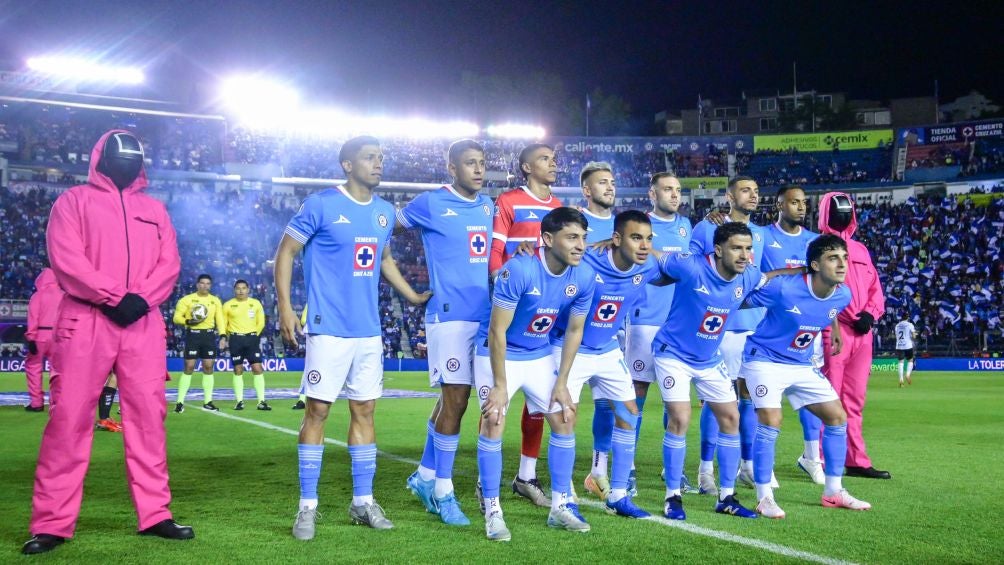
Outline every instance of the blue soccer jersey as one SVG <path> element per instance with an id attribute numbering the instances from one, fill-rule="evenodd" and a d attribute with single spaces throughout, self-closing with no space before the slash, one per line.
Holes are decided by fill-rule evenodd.
<path id="1" fill-rule="evenodd" d="M 593 243 L 605 240 L 611 238 L 614 230 L 614 226 L 615 216 L 612 214 L 606 218 L 595 215 L 586 208 L 580 207 L 579 209 L 586 218 L 588 222 L 587 235 L 587 241 Z"/>
<path id="2" fill-rule="evenodd" d="M 784 231 L 776 223 L 764 229 L 764 241 L 763 254 L 759 264 L 762 271 L 767 272 L 779 269 L 806 266 L 807 245 L 819 235 L 804 228 L 800 227 L 798 233 L 790 234 Z"/>
<path id="3" fill-rule="evenodd" d="M 426 307 L 426 323 L 433 323 L 451 321 L 482 321 L 490 315 L 490 301 L 488 289 L 488 262 L 490 247 L 490 229 L 493 205 L 487 196 L 478 193 L 473 199 L 464 198 L 448 185 L 440 189 L 422 193 L 397 213 L 398 221 L 407 228 L 420 228 L 433 293 Z"/>
<path id="4" fill-rule="evenodd" d="M 649 281 L 661 277 L 657 261 L 652 257 L 643 265 L 633 265 L 626 271 L 622 271 L 613 264 L 612 250 L 597 250 L 591 249 L 583 256 L 583 262 L 595 270 L 595 287 L 587 318 L 579 352 L 593 354 L 600 354 L 620 348 L 617 338 L 618 331 L 623 325 L 625 307 L 629 308 L 643 293 Z M 564 312 L 558 319 L 555 328 L 550 337 L 552 345 L 563 346 L 563 340 L 568 321 L 568 313 Z"/>
<path id="5" fill-rule="evenodd" d="M 391 236 L 395 211 L 391 204 L 375 195 L 366 203 L 357 202 L 340 187 L 323 191 L 307 197 L 285 229 L 285 233 L 304 246 L 303 268 L 307 293 L 307 333 L 346 337 L 365 337 L 380 336 L 381 330 L 378 309 L 378 287 L 382 253 Z"/>
<path id="6" fill-rule="evenodd" d="M 749 295 L 765 281 L 766 277 L 755 267 L 749 266 L 739 275 L 727 281 L 717 272 L 713 255 L 701 256 L 684 253 L 664 255 L 659 263 L 662 274 L 677 281 L 678 290 L 675 294 L 671 308 L 672 315 L 662 325 L 653 342 L 653 355 L 657 357 L 668 357 L 677 359 L 696 369 L 710 368 L 722 362 L 719 347 L 723 331 L 731 318 Z"/>
<path id="7" fill-rule="evenodd" d="M 703 220 L 694 227 L 694 233 L 690 246 L 690 251 L 697 255 L 713 254 L 714 250 L 713 242 L 716 225 L 707 220 Z M 744 332 L 754 330 L 765 313 L 759 308 L 750 308 L 735 313 L 729 318 L 728 331 Z M 752 232 L 753 248 L 753 256 L 750 262 L 754 265 L 760 265 L 764 251 L 765 229 L 751 222 L 746 224 Z"/>
<path id="8" fill-rule="evenodd" d="M 812 345 L 815 338 L 822 330 L 831 325 L 836 316 L 850 303 L 851 293 L 848 287 L 840 285 L 826 298 L 819 298 L 812 292 L 810 275 L 784 275 L 775 277 L 748 298 L 748 303 L 767 308 L 766 316 L 746 342 L 743 357 L 744 361 L 766 361 L 786 364 L 811 365 Z"/>
<path id="9" fill-rule="evenodd" d="M 554 275 L 548 270 L 543 255 L 545 250 L 541 249 L 534 255 L 518 255 L 506 262 L 496 276 L 492 300 L 494 306 L 515 311 L 514 317 L 506 333 L 507 345 L 506 358 L 512 360 L 529 360 L 541 358 L 552 354 L 548 336 L 560 315 L 567 310 L 569 316 L 585 316 L 588 312 L 595 286 L 595 273 L 591 267 L 581 264 L 577 267 L 568 267 L 561 275 Z M 488 335 L 490 320 L 486 317 L 479 326 L 476 355 L 488 355 Z"/>
<path id="10" fill-rule="evenodd" d="M 652 249 L 665 253 L 678 252 L 686 252 L 689 248 L 693 230 L 689 219 L 680 214 L 676 214 L 673 220 L 666 220 L 649 212 L 653 232 Z M 671 285 L 660 287 L 648 285 L 645 290 L 644 296 L 640 297 L 632 311 L 631 324 L 639 325 L 662 326 L 668 317 L 675 290 L 675 285 Z"/>

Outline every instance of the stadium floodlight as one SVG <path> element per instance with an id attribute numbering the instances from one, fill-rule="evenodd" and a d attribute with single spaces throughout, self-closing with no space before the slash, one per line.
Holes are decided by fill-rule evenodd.
<path id="1" fill-rule="evenodd" d="M 516 124 L 509 123 L 505 124 L 493 125 L 486 128 L 486 133 L 491 137 L 497 137 L 519 139 L 539 139 L 544 137 L 546 133 L 544 129 L 539 126 Z"/>
<path id="2" fill-rule="evenodd" d="M 82 58 L 58 56 L 42 56 L 29 58 L 26 62 L 26 66 L 31 70 L 41 74 L 50 75 L 57 79 L 65 79 L 80 82 L 98 82 L 128 84 L 141 84 L 145 79 L 142 70 L 132 67 L 121 67 L 105 65 L 95 61 Z"/>
<path id="3" fill-rule="evenodd" d="M 223 81 L 220 90 L 220 98 L 227 109 L 235 114 L 240 122 L 251 127 L 274 127 L 286 125 L 294 118 L 299 110 L 299 94 L 296 90 L 278 82 L 261 77 L 249 75 L 247 76 L 234 76 Z"/>

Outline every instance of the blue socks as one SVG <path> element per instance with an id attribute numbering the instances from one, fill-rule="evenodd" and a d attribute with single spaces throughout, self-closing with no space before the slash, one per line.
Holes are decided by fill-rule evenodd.
<path id="1" fill-rule="evenodd" d="M 663 456 L 665 475 L 665 481 L 667 489 L 679 491 L 686 455 L 686 440 L 685 436 L 677 436 L 667 431 L 664 436 L 663 443 Z"/>
<path id="2" fill-rule="evenodd" d="M 575 457 L 575 435 L 563 435 L 552 432 L 549 439 L 548 460 L 548 465 L 551 476 L 552 491 L 569 495 L 571 491 L 571 481 Z"/>
<path id="3" fill-rule="evenodd" d="M 700 461 L 713 461 L 716 447 L 719 429 L 716 417 L 710 407 L 709 403 L 705 402 L 703 406 L 700 415 L 699 427 L 700 435 L 700 448 L 701 452 Z"/>
<path id="4" fill-rule="evenodd" d="M 831 476 L 838 477 L 843 475 L 847 448 L 847 441 L 846 434 L 848 425 L 844 424 L 839 426 L 824 426 L 821 445 L 824 458 L 824 471 L 826 476 Z"/>
<path id="5" fill-rule="evenodd" d="M 640 430 L 643 417 L 643 412 L 644 406 L 648 395 L 640 397 L 636 397 L 636 404 L 638 411 L 637 419 L 635 427 L 635 441 L 637 445 L 637 443 L 640 436 Z"/>
<path id="6" fill-rule="evenodd" d="M 753 446 L 753 456 L 754 478 L 755 483 L 759 485 L 770 484 L 773 469 L 775 461 L 775 451 L 776 441 L 780 433 L 780 429 L 761 424 L 756 425 L 755 439 Z"/>
<path id="7" fill-rule="evenodd" d="M 605 399 L 594 400 L 594 413 L 592 422 L 593 442 L 593 450 L 598 452 L 605 453 L 611 451 L 611 435 L 614 428 L 614 412 L 611 406 L 612 401 Z"/>
<path id="8" fill-rule="evenodd" d="M 722 489 L 734 489 L 737 473 L 738 475 L 740 450 L 740 438 L 738 434 L 727 434 L 719 431 L 717 438 L 717 448 L 719 467 L 719 480 Z"/>
<path id="9" fill-rule="evenodd" d="M 420 462 L 420 467 L 431 470 L 436 469 L 434 440 L 435 430 L 434 423 L 431 421 L 427 421 L 427 436 L 422 456 Z M 429 477 L 422 477 L 423 480 L 429 480 Z"/>
<path id="10" fill-rule="evenodd" d="M 373 492 L 373 483 L 377 465 L 376 463 L 377 449 L 375 444 L 368 444 L 364 445 L 349 445 L 348 449 L 351 461 L 351 472 L 353 484 L 353 496 L 371 496 Z"/>
<path id="11" fill-rule="evenodd" d="M 613 459 L 611 471 L 611 489 L 626 489 L 635 454 L 635 429 L 628 429 L 614 428 L 612 431 L 612 445 Z"/>
<path id="12" fill-rule="evenodd" d="M 459 435 L 447 435 L 432 431 L 432 437 L 434 445 L 435 457 L 434 469 L 437 479 L 452 479 L 453 466 L 459 442 Z"/>
<path id="13" fill-rule="evenodd" d="M 484 498 L 496 498 L 500 496 L 500 487 L 502 471 L 502 441 L 489 439 L 483 436 L 479 436 L 477 447 L 477 455 L 479 472 Z"/>
<path id="14" fill-rule="evenodd" d="M 298 462 L 301 499 L 318 499 L 317 490 L 321 469 L 324 445 L 298 444 Z"/>
<path id="15" fill-rule="evenodd" d="M 741 446 L 741 459 L 745 461 L 749 461 L 753 459 L 753 445 L 758 421 L 755 408 L 751 399 L 747 399 L 739 398 L 739 427 Z"/>

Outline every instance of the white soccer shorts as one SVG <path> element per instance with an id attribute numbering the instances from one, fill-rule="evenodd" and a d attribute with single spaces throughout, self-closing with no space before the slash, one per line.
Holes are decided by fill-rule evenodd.
<path id="1" fill-rule="evenodd" d="M 583 386 L 588 382 L 592 390 L 593 399 L 602 399 L 626 401 L 635 399 L 635 394 L 630 375 L 624 362 L 623 355 L 618 348 L 602 354 L 590 354 L 578 353 L 575 357 L 568 378 L 567 387 L 574 402 L 579 403 Z M 555 367 L 560 367 L 560 362 L 562 351 L 562 347 L 554 347 L 552 353 Z"/>
<path id="2" fill-rule="evenodd" d="M 381 337 L 346 338 L 317 334 L 308 334 L 306 340 L 306 355 L 302 380 L 302 386 L 307 397 L 333 403 L 344 386 L 347 399 L 357 401 L 365 401 L 377 399 L 383 394 L 383 349 Z"/>
<path id="3" fill-rule="evenodd" d="M 479 326 L 479 322 L 463 321 L 447 321 L 449 322 L 430 323 L 426 326 L 429 361 L 429 381 L 431 387 L 438 387 L 444 384 L 472 386 L 474 382 L 473 363 L 475 339 Z"/>
<path id="4" fill-rule="evenodd" d="M 748 337 L 754 333 L 751 331 L 737 332 L 729 331 L 725 331 L 721 338 L 720 349 L 726 368 L 727 374 L 731 380 L 735 380 L 739 377 L 745 343 Z"/>
<path id="5" fill-rule="evenodd" d="M 507 395 L 507 404 L 504 412 L 508 410 L 508 403 L 518 390 L 522 390 L 526 398 L 526 403 L 530 414 L 561 412 L 561 407 L 557 404 L 550 406 L 550 400 L 556 379 L 556 368 L 550 354 L 540 358 L 531 360 L 505 360 Z M 495 385 L 489 356 L 476 355 L 474 362 L 475 385 L 478 393 L 479 405 L 483 404 L 490 390 Z"/>
<path id="6" fill-rule="evenodd" d="M 830 383 L 819 370 L 810 365 L 800 365 L 784 364 L 765 361 L 753 361 L 742 364 L 742 376 L 745 380 L 755 408 L 780 408 L 782 403 L 782 395 L 786 395 L 792 408 L 796 411 L 805 406 L 837 400 L 838 396 Z"/>
<path id="7" fill-rule="evenodd" d="M 630 372 L 631 380 L 650 383 L 655 382 L 655 375 L 652 350 L 652 342 L 659 329 L 659 326 L 643 325 L 629 325 L 627 333 L 625 355 L 625 360 Z"/>
<path id="8" fill-rule="evenodd" d="M 737 401 L 732 381 L 727 375 L 724 362 L 712 367 L 704 369 L 695 369 L 684 362 L 676 359 L 664 357 L 655 357 L 655 370 L 663 400 L 667 402 L 686 402 L 690 400 L 690 382 L 694 383 L 699 398 L 705 402 L 724 403 Z"/>

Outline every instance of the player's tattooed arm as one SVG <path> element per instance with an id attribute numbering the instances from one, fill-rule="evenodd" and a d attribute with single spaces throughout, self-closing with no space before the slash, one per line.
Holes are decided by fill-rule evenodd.
<path id="1" fill-rule="evenodd" d="M 381 263 L 381 274 L 384 279 L 409 302 L 416 305 L 424 305 L 430 298 L 433 292 L 429 290 L 418 294 L 404 278 L 399 269 L 394 259 L 390 250 L 390 246 L 386 246 L 383 251 Z"/>

